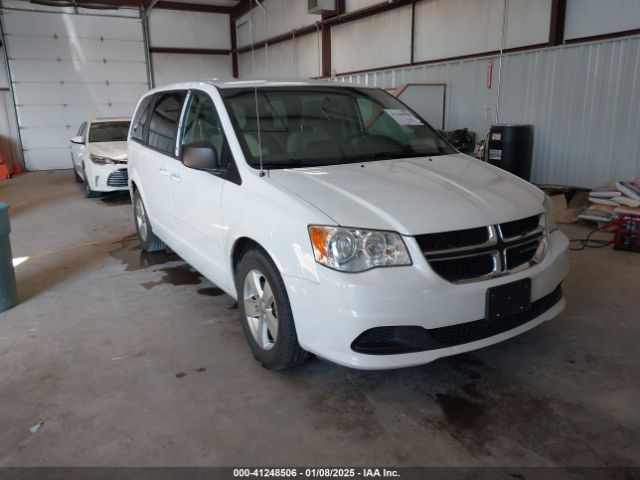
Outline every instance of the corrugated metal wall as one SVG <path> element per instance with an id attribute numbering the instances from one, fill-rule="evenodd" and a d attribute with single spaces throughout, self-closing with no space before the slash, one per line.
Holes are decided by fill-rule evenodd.
<path id="1" fill-rule="evenodd" d="M 640 36 L 621 39 L 559 47 L 507 55 L 503 58 L 499 123 L 533 123 L 535 131 L 532 180 L 541 183 L 556 183 L 593 187 L 605 181 L 640 176 Z M 487 89 L 487 58 L 346 76 L 338 81 L 389 87 L 418 82 L 447 83 L 445 126 L 447 130 L 466 127 L 476 132 L 480 138 L 487 134 L 490 126 L 495 120 L 498 62 L 495 58 L 493 88 Z"/>

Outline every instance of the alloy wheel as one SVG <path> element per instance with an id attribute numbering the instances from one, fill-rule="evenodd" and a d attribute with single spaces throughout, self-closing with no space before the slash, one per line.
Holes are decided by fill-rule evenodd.
<path id="1" fill-rule="evenodd" d="M 277 339 L 278 331 L 278 320 L 275 300 L 271 286 L 263 273 L 255 269 L 248 272 L 244 281 L 243 295 L 244 309 L 246 320 L 252 335 L 258 346 L 265 350 L 271 350 L 274 346 Z"/>
<path id="2" fill-rule="evenodd" d="M 141 198 L 137 198 L 135 206 L 135 216 L 136 224 L 138 228 L 138 232 L 142 241 L 145 242 L 147 239 L 147 222 L 144 207 Z"/>

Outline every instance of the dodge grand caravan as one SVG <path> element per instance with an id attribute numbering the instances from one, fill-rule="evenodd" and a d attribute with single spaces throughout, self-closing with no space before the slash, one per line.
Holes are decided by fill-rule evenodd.
<path id="1" fill-rule="evenodd" d="M 324 82 L 204 82 L 177 84 L 148 92 L 139 102 L 128 136 L 129 184 L 139 241 L 146 252 L 168 246 L 237 301 L 245 335 L 255 358 L 268 368 L 282 369 L 303 363 L 312 353 L 342 365 L 364 369 L 394 368 L 423 364 L 441 357 L 485 347 L 522 333 L 559 314 L 565 304 L 560 284 L 568 272 L 567 239 L 556 227 L 549 198 L 532 185 L 500 169 L 457 152 L 415 112 L 389 94 L 379 89 Z"/>

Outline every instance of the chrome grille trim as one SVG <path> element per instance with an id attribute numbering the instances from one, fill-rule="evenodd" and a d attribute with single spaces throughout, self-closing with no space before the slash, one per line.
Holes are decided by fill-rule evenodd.
<path id="1" fill-rule="evenodd" d="M 422 250 L 427 262 L 432 265 L 434 272 L 449 282 L 457 284 L 481 281 L 510 274 L 524 270 L 538 263 L 545 256 L 547 245 L 544 224 L 544 216 L 540 213 L 538 225 L 535 229 L 510 237 L 504 237 L 500 224 L 487 226 L 489 237 L 487 241 L 482 243 L 463 247 L 435 250 Z M 447 279 L 436 266 L 438 263 L 450 261 L 454 262 L 462 259 L 482 256 L 491 255 L 493 262 L 493 269 L 485 274 L 464 278 Z M 535 251 L 531 254 L 531 258 L 513 267 L 509 267 L 509 253 L 518 248 L 535 242 Z M 460 274 L 460 270 L 452 274 L 449 272 L 450 277 Z"/>
<path id="2" fill-rule="evenodd" d="M 436 255 L 445 255 L 449 253 L 457 253 L 461 252 L 472 251 L 497 245 L 498 241 L 497 232 L 495 226 L 488 226 L 488 240 L 484 243 L 461 247 L 451 248 L 447 249 L 433 250 L 427 252 L 423 252 L 426 256 L 427 254 L 435 256 Z"/>
<path id="3" fill-rule="evenodd" d="M 128 171 L 125 167 L 112 172 L 109 176 L 107 180 L 107 185 L 113 187 L 124 187 L 128 186 Z"/>
<path id="4" fill-rule="evenodd" d="M 507 237 L 503 235 L 500 225 L 497 225 L 496 227 L 499 233 L 501 239 L 505 242 L 509 243 L 525 239 L 532 238 L 536 236 L 542 235 L 544 232 L 544 226 L 540 225 L 534 230 L 523 234 L 510 237 Z"/>

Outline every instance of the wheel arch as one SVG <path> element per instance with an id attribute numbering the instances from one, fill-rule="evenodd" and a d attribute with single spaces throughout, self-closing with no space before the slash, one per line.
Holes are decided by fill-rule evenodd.
<path id="1" fill-rule="evenodd" d="M 237 267 L 241 259 L 248 250 L 255 249 L 259 249 L 270 259 L 271 259 L 279 270 L 277 262 L 275 262 L 273 258 L 261 244 L 249 236 L 241 236 L 235 240 L 231 248 L 230 255 L 230 269 L 232 276 L 233 286 L 235 286 L 236 282 Z"/>

